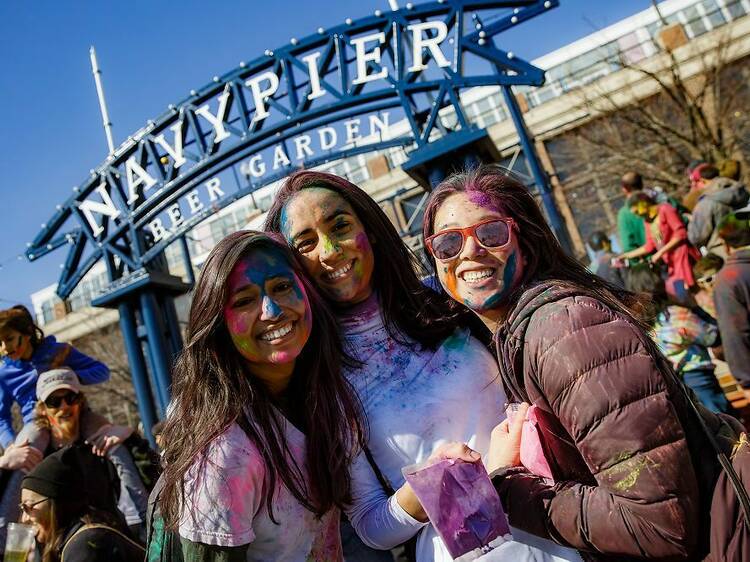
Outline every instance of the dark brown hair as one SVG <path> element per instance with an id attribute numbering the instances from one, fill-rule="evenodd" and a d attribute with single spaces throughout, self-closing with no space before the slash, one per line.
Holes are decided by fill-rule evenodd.
<path id="1" fill-rule="evenodd" d="M 471 323 L 464 311 L 445 295 L 440 295 L 422 283 L 419 277 L 428 275 L 419 260 L 401 239 L 395 228 L 379 205 L 365 192 L 344 178 L 328 173 L 313 171 L 301 171 L 293 174 L 288 178 L 278 193 L 268 213 L 265 225 L 266 230 L 281 233 L 281 218 L 283 210 L 295 195 L 306 188 L 318 187 L 328 189 L 336 193 L 349 203 L 363 226 L 371 242 L 375 263 L 371 284 L 378 295 L 386 329 L 393 339 L 405 344 L 403 335 L 432 349 L 453 333 L 458 323 L 465 324 Z"/>
<path id="2" fill-rule="evenodd" d="M 16 305 L 10 308 L 0 311 L 0 330 L 11 329 L 16 331 L 31 338 L 32 349 L 36 349 L 39 344 L 44 340 L 44 332 L 36 325 L 32 316 L 28 309 L 22 305 Z"/>
<path id="3" fill-rule="evenodd" d="M 631 171 L 623 175 L 621 179 L 621 185 L 626 192 L 631 193 L 634 191 L 638 191 L 643 189 L 643 180 L 641 175 L 636 172 Z"/>
<path id="4" fill-rule="evenodd" d="M 235 421 L 261 453 L 270 480 L 261 493 L 270 517 L 274 520 L 272 502 L 278 479 L 307 509 L 321 516 L 335 505 L 341 507 L 350 501 L 349 465 L 362 438 L 361 408 L 353 391 L 340 372 L 345 356 L 341 346 L 336 321 L 307 277 L 298 259 L 280 237 L 252 231 L 241 231 L 229 235 L 217 244 L 208 257 L 195 287 L 190 312 L 185 347 L 175 365 L 173 380 L 173 399 L 163 432 L 165 471 L 161 503 L 162 513 L 169 529 L 177 526 L 184 501 L 184 480 L 187 470 L 198 461 L 200 471 L 205 467 L 207 446 Z M 231 340 L 224 320 L 223 309 L 228 298 L 227 281 L 234 266 L 247 254 L 260 248 L 272 248 L 281 252 L 301 280 L 310 304 L 313 324 L 310 337 L 296 362 L 291 381 L 286 393 L 287 406 L 282 408 L 259 380 L 248 373 L 245 359 L 239 354 Z M 279 409 L 293 413 L 306 437 L 306 467 L 297 466 L 290 454 Z"/>
<path id="5" fill-rule="evenodd" d="M 466 192 L 481 192 L 488 200 L 493 209 L 514 220 L 518 228 L 518 237 L 521 254 L 525 260 L 523 274 L 517 288 L 506 298 L 505 302 L 514 303 L 529 285 L 546 280 L 556 280 L 565 285 L 579 288 L 616 310 L 625 314 L 644 327 L 636 317 L 640 314 L 633 310 L 641 307 L 636 295 L 618 288 L 592 273 L 576 260 L 565 252 L 550 228 L 536 202 L 521 181 L 508 170 L 498 165 L 483 165 L 475 169 L 451 175 L 437 186 L 427 202 L 424 215 L 423 234 L 425 238 L 433 234 L 435 216 L 442 203 L 452 194 Z"/>
<path id="6" fill-rule="evenodd" d="M 42 562 L 59 562 L 72 526 L 78 522 L 88 525 L 103 524 L 119 532 L 126 539 L 135 544 L 125 533 L 121 523 L 116 516 L 105 511 L 93 507 L 82 501 L 61 501 L 49 497 L 49 527 L 47 531 L 47 539 L 42 550 Z"/>
<path id="7" fill-rule="evenodd" d="M 737 248 L 750 245 L 750 220 L 747 214 L 734 212 L 729 214 L 722 218 L 717 227 L 718 236 L 728 245 L 732 248 Z"/>

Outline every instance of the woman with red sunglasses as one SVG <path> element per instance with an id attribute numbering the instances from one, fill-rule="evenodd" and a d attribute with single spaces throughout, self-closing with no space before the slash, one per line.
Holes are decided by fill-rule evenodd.
<path id="1" fill-rule="evenodd" d="M 524 415 L 516 415 L 512 426 L 503 421 L 494 431 L 485 463 L 509 515 L 511 525 L 587 553 L 587 559 L 604 560 L 643 558 L 702 560 L 708 550 L 712 494 L 720 471 L 707 436 L 708 432 L 729 451 L 742 430 L 731 421 L 706 411 L 700 415 L 708 429 L 705 434 L 676 377 L 635 313 L 639 304 L 635 296 L 600 279 L 563 251 L 529 191 L 503 167 L 488 166 L 449 177 L 432 192 L 424 214 L 424 236 L 442 285 L 448 294 L 471 309 L 494 335 L 503 383 L 511 400 L 533 405 L 541 447 L 553 480 L 531 472 L 519 462 Z"/>

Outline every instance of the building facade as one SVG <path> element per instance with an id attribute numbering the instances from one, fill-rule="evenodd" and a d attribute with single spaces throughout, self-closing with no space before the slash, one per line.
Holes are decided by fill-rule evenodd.
<path id="1" fill-rule="evenodd" d="M 551 180 L 555 200 L 569 232 L 574 251 L 580 256 L 586 255 L 585 240 L 595 229 L 613 233 L 616 213 L 622 202 L 618 179 L 628 164 L 593 146 L 583 145 L 579 133 L 598 126 L 608 112 L 591 100 L 613 98 L 624 108 L 659 96 L 659 84 L 633 68 L 648 68 L 655 74 L 667 72 L 672 59 L 686 77 L 701 74 L 720 40 L 730 44 L 725 62 L 745 73 L 745 58 L 750 49 L 750 0 L 667 0 L 659 4 L 659 13 L 652 7 L 533 61 L 535 65 L 547 71 L 547 82 L 542 88 L 517 88 L 515 92 L 541 160 Z M 422 252 L 420 237 L 423 207 L 428 193 L 400 168 L 407 159 L 408 149 L 398 147 L 375 153 L 361 154 L 322 166 L 326 170 L 346 177 L 377 199 L 412 249 Z M 71 342 L 118 320 L 116 311 L 90 308 L 90 301 L 108 284 L 104 267 L 95 266 L 64 303 L 55 294 L 54 284 L 31 295 L 36 317 L 45 330 Z M 532 190 L 534 183 L 499 87 L 482 87 L 467 91 L 460 99 L 473 124 L 486 130 L 501 156 L 500 163 L 517 173 Z M 214 214 L 193 229 L 187 239 L 192 268 L 196 272 L 212 247 L 225 235 L 243 227 L 260 225 L 279 182 L 261 189 Z M 187 277 L 187 266 L 176 244 L 167 248 L 166 257 L 171 273 Z M 233 169 L 236 182 L 252 181 L 246 162 Z M 185 296 L 178 304 L 178 315 L 184 320 L 188 300 Z M 439 112 L 448 124 L 454 111 L 449 105 Z M 390 124 L 395 132 L 407 123 Z M 673 51 L 674 59 L 665 55 L 665 46 Z M 738 121 L 744 121 L 745 114 L 735 116 Z M 629 165 L 638 170 L 637 161 Z"/>

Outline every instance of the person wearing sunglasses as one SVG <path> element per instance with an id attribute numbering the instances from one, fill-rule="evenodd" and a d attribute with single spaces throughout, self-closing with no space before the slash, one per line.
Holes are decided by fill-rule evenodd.
<path id="1" fill-rule="evenodd" d="M 671 368 L 636 315 L 642 303 L 632 294 L 617 288 L 593 274 L 561 248 L 529 190 L 507 170 L 499 166 L 484 166 L 468 172 L 452 175 L 434 189 L 425 207 L 423 231 L 440 283 L 447 293 L 473 311 L 494 336 L 502 379 L 511 401 L 534 405 L 541 440 L 552 481 L 525 468 L 520 461 L 522 415 L 496 426 L 485 463 L 513 526 L 585 552 L 586 560 L 645 558 L 702 560 L 708 549 L 712 494 L 720 472 L 716 457 L 705 453 L 712 449 Z M 741 434 L 740 424 L 704 410 L 700 417 L 728 453 Z"/>
<path id="2" fill-rule="evenodd" d="M 448 551 L 404 478 L 401 468 L 435 457 L 459 458 L 473 463 L 487 449 L 491 432 L 505 398 L 492 355 L 469 331 L 470 314 L 423 284 L 418 273 L 426 274 L 380 206 L 362 190 L 340 176 L 316 171 L 301 171 L 290 176 L 279 191 L 267 217 L 265 229 L 283 234 L 288 244 L 300 254 L 304 267 L 337 314 L 347 346 L 359 364 L 345 365 L 344 374 L 357 392 L 368 420 L 369 432 L 365 451 L 353 464 L 353 501 L 347 514 L 358 535 L 370 547 L 387 550 L 411 540 L 405 547 L 418 562 L 449 559 Z M 518 562 L 555 559 L 550 553 L 517 541 L 509 541 L 493 552 L 491 559 Z M 344 552 L 348 560 L 373 560 L 373 553 Z M 528 537 L 536 545 L 558 553 L 557 545 Z M 497 236 L 498 226 L 489 224 L 478 229 L 489 236 Z"/>
<path id="3" fill-rule="evenodd" d="M 67 446 L 47 457 L 23 478 L 19 508 L 21 515 L 21 521 L 34 527 L 38 555 L 36 559 L 42 562 L 64 562 L 69 561 L 134 562 L 143 560 L 145 555 L 144 548 L 131 538 L 115 505 L 118 486 L 115 469 L 109 461 L 93 454 L 89 446 Z M 74 401 L 79 399 L 69 396 Z M 59 404 L 65 403 L 64 398 Z"/>
<path id="4" fill-rule="evenodd" d="M 48 445 L 40 452 L 38 461 L 67 446 L 84 443 L 91 447 L 93 454 L 107 457 L 117 469 L 121 488 L 118 505 L 133 536 L 145 541 L 145 519 L 149 492 L 158 478 L 159 468 L 158 456 L 150 448 L 147 442 L 130 428 L 107 423 L 94 431 L 87 428 L 97 426 L 89 421 L 90 416 L 100 417 L 89 408 L 76 373 L 66 366 L 39 374 L 35 392 L 39 398 L 35 410 L 34 424 L 39 433 L 43 435 Z M 20 488 L 21 471 L 9 481 L 3 492 L 1 504 L 5 520 L 13 520 L 16 516 L 15 508 Z"/>

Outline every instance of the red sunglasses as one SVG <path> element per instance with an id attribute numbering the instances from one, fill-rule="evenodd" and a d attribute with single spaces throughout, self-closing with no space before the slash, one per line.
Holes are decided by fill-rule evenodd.
<path id="1" fill-rule="evenodd" d="M 425 243 L 430 253 L 439 260 L 451 260 L 460 254 L 468 236 L 472 236 L 478 244 L 487 249 L 497 249 L 506 246 L 510 241 L 510 234 L 512 230 L 517 228 L 515 222 L 509 218 L 503 219 L 489 219 L 464 228 L 449 228 L 425 238 Z"/>

